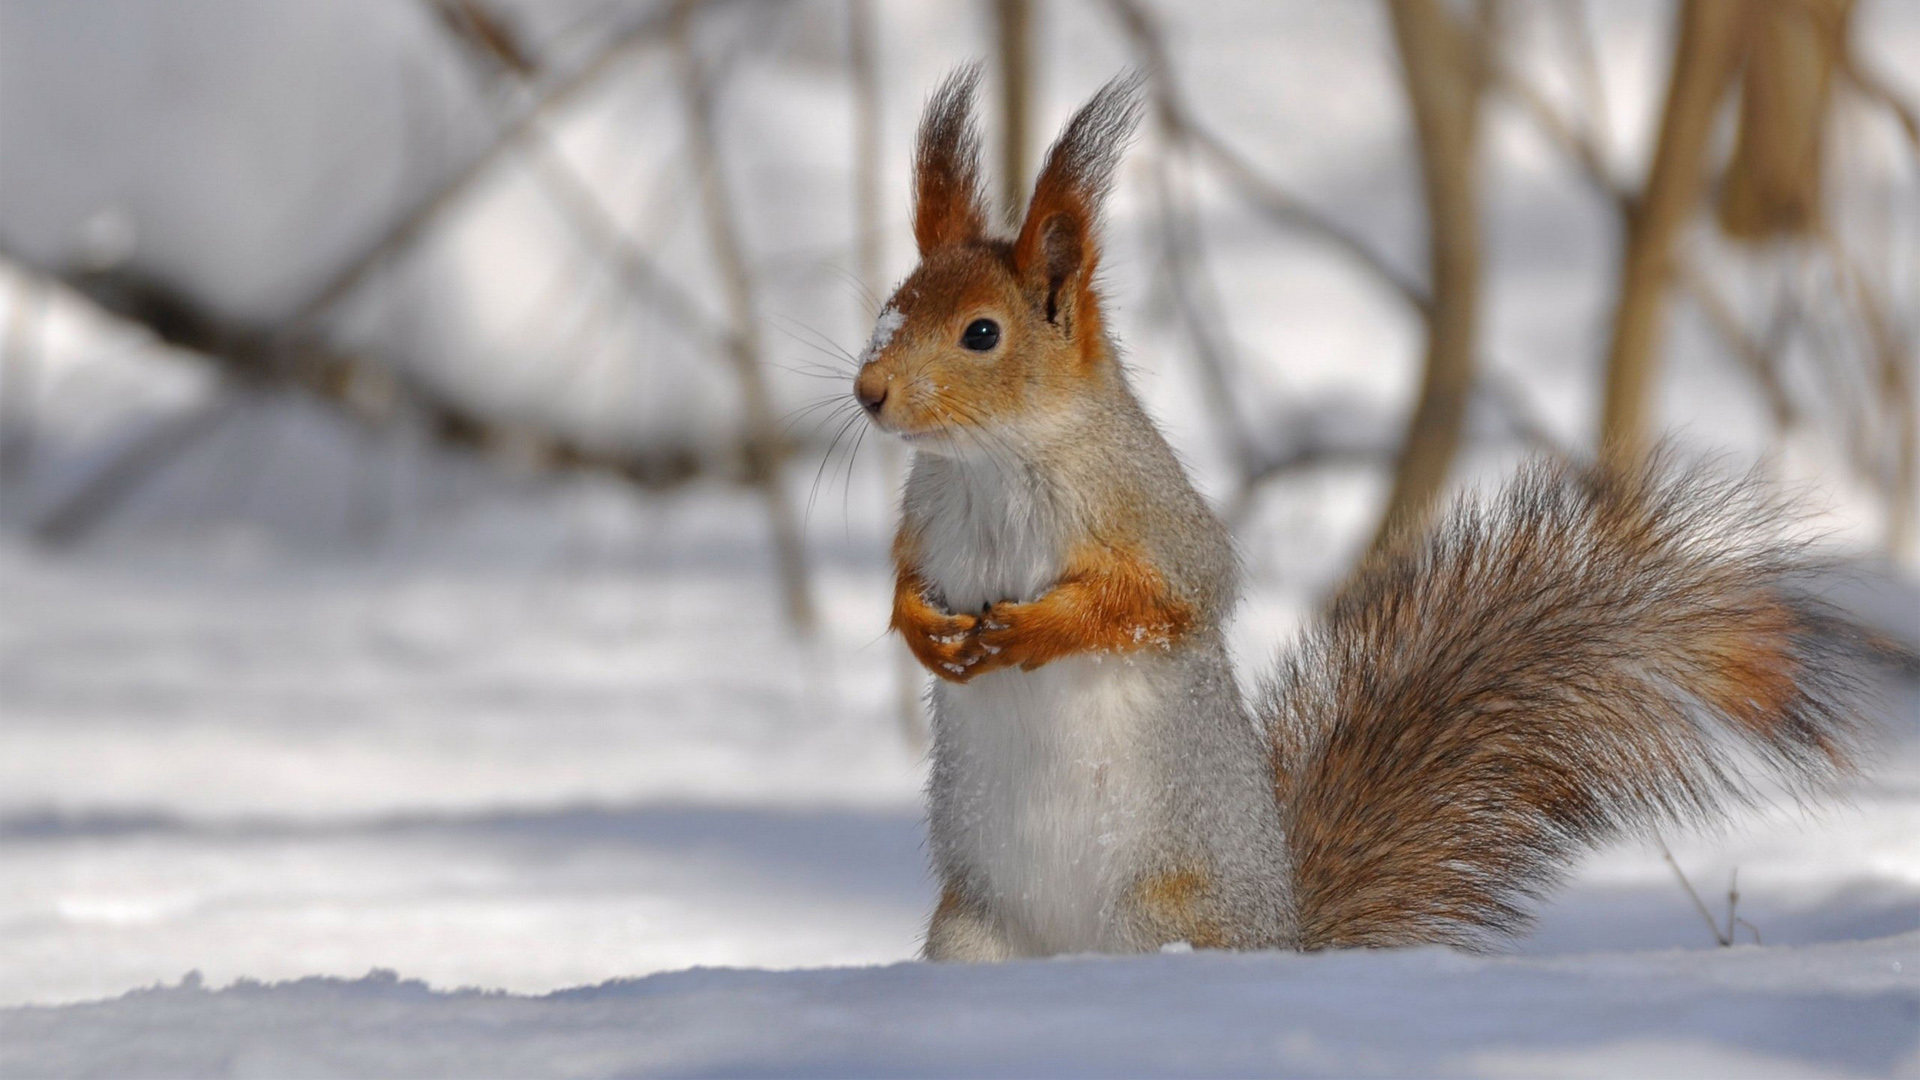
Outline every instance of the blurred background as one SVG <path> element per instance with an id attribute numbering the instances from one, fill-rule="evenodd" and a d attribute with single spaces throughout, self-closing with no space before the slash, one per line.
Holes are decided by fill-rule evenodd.
<path id="1" fill-rule="evenodd" d="M 1820 542 L 1855 570 L 1838 596 L 1877 626 L 1920 638 L 1920 119 L 1920 7 L 1892 0 L 1392 0 L 1370 3 L 1029 0 L 614 2 L 610 0 L 0 0 L 0 1003 L 94 998 L 200 970 L 213 982 L 394 968 L 439 984 L 537 990 L 696 964 L 805 965 L 908 958 L 929 900 L 916 807 L 925 747 L 921 676 L 884 632 L 891 577 L 885 554 L 904 455 L 843 408 L 874 313 L 912 263 L 907 162 L 919 106 L 947 71 L 981 60 L 989 173 L 1001 210 L 1014 215 L 1050 136 L 1078 102 L 1123 68 L 1148 74 L 1149 117 L 1122 171 L 1106 230 L 1106 295 L 1136 385 L 1238 537 L 1252 581 L 1233 639 L 1250 681 L 1389 521 L 1418 520 L 1454 489 L 1494 483 L 1528 453 L 1642 453 L 1658 440 L 1775 478 L 1809 509 Z M 1920 926 L 1920 806 L 1913 697 L 1895 695 L 1892 763 L 1847 814 L 1675 851 L 1715 890 L 1739 867 L 1745 916 L 1780 941 L 1872 936 Z M 1657 853 L 1600 859 L 1529 949 L 1712 944 Z"/>

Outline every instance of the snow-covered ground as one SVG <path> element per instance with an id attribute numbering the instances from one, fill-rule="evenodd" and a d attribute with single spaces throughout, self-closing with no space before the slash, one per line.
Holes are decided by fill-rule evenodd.
<path id="1" fill-rule="evenodd" d="M 753 553 L 727 546 L 754 522 L 751 502 L 710 492 L 685 499 L 635 557 L 550 567 L 486 558 L 339 560 L 229 548 L 222 556 L 117 549 L 61 561 L 11 548 L 0 561 L 0 997 L 0 1025 L 0 1073 L 298 1075 L 746 1073 L 1184 1073 L 1909 1072 L 1920 1067 L 1920 724 L 1910 684 L 1891 701 L 1890 737 L 1852 804 L 1808 817 L 1780 813 L 1674 850 L 1718 918 L 1737 867 L 1741 946 L 1720 950 L 1658 853 L 1629 847 L 1592 861 L 1515 956 L 1479 960 L 1441 952 L 1305 957 L 1182 956 L 1021 964 L 999 971 L 937 971 L 908 962 L 930 901 L 916 795 L 920 766 L 891 711 L 891 657 L 879 633 L 883 578 L 855 561 L 860 544 L 825 551 L 829 628 L 820 646 L 796 647 L 770 612 Z M 1250 665 L 1279 638 L 1257 605 L 1237 634 Z"/>
<path id="2" fill-rule="evenodd" d="M 490 478 L 401 436 L 356 440 L 311 405 L 252 401 L 173 467 L 84 550 L 53 555 L 25 543 L 17 526 L 152 417 L 204 401 L 211 379 L 55 298 L 33 412 L 39 439 L 26 488 L 0 497 L 0 1075 L 1283 1074 L 1920 1074 L 1920 685 L 1890 681 L 1883 738 L 1850 801 L 1815 813 L 1771 812 L 1712 837 L 1670 838 L 1677 862 L 1723 924 L 1737 870 L 1737 947 L 1721 949 L 1658 850 L 1632 845 L 1592 859 L 1511 955 L 1479 958 L 1444 952 L 1064 959 L 965 971 L 910 963 L 932 896 L 922 849 L 920 752 L 898 717 L 897 646 L 885 638 L 887 510 L 876 456 L 827 468 L 808 526 L 825 623 L 817 642 L 798 645 L 779 620 L 760 514 L 749 496 L 704 486 L 649 501 L 600 482 Z M 1174 46 L 1197 106 L 1257 162 L 1416 268 L 1421 225 L 1387 37 L 1375 5 L 1275 5 L 1259 0 L 1176 20 Z M 1322 249 L 1278 231 L 1203 184 L 1204 222 L 1255 428 L 1281 434 L 1289 408 L 1351 427 L 1336 400 L 1391 419 L 1409 402 L 1418 329 L 1399 303 Z M 1613 225 L 1558 158 L 1503 111 L 1490 135 L 1488 366 L 1518 386 L 1556 436 L 1579 444 L 1592 417 Z M 842 242 L 838 74 L 811 59 L 841 8 L 805 4 L 788 52 L 741 75 L 742 146 L 775 160 L 741 172 L 782 263 L 768 278 L 769 339 L 781 364 L 810 362 L 806 333 L 858 343 L 854 304 L 810 245 Z M 1369 529 L 1382 485 L 1376 470 L 1332 468 L 1275 485 L 1241 534 L 1254 581 L 1233 636 L 1243 672 L 1258 673 Z M 1117 320 L 1144 393 L 1210 495 L 1222 496 L 1221 433 L 1200 405 L 1184 342 L 1157 303 L 1139 155 L 1156 151 L 1148 135 L 1119 188 L 1109 266 Z M 1760 398 L 1689 312 L 1679 312 L 1660 409 L 1686 448 L 1755 461 L 1771 436 Z M 981 43 L 967 5 L 887 6 L 890 154 L 899 162 L 923 90 Z M 1619 153 L 1646 145 L 1667 25 L 1649 5 L 1598 5 Z M 1807 435 L 1769 466 L 1808 495 L 1844 552 L 1871 552 L 1884 534 L 1831 445 Z M 1094 6 L 1061 1 L 1047 18 L 1108 27 L 1062 50 L 1042 89 L 1047 125 L 1129 58 Z M 1920 643 L 1912 550 L 1899 571 L 1834 586 L 1841 603 Z M 521 290 L 524 246 L 482 229 L 458 265 L 481 300 Z M 1866 47 L 1897 77 L 1920 35 L 1913 7 L 1872 5 Z M 1476 440 L 1460 471 L 1479 482 L 1511 466 L 1512 445 Z M 661 385 L 628 390 L 693 425 L 726 430 Z M 189 230 L 141 241 L 190 262 L 223 251 Z M 894 263 L 906 252 L 903 167 L 887 178 Z M 1899 192 L 1891 238 L 1913 234 L 1912 172 Z M 819 170 L 800 185 L 785 160 L 799 143 Z M 1736 280 L 1736 300 L 1764 300 L 1771 282 Z M 259 254 L 286 240 L 246 235 L 236 246 Z"/>
<path id="3" fill-rule="evenodd" d="M 0 1013 L 0 1075 L 547 1076 L 737 1075 L 794 1076 L 1710 1076 L 1913 1075 L 1920 1066 L 1915 1034 L 1920 932 L 1873 942 L 1787 948 L 1674 951 L 1560 958 L 1472 958 L 1437 950 L 1387 954 L 1195 955 L 1031 961 L 971 969 L 914 965 L 793 972 L 695 970 L 532 997 L 436 990 L 381 972 L 357 981 L 315 979 L 210 992 L 194 982 L 88 1006 Z"/>

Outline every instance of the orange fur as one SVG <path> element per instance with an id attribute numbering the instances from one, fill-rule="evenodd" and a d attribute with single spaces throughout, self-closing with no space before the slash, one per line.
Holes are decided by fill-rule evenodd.
<path id="1" fill-rule="evenodd" d="M 967 243 L 980 238 L 986 227 L 985 207 L 979 189 L 979 137 L 971 116 L 972 100 L 979 77 L 978 68 L 967 68 L 947 80 L 936 93 L 925 113 L 915 163 L 914 235 L 922 257 L 942 248 Z"/>
<path id="2" fill-rule="evenodd" d="M 1798 686 L 1790 636 L 1795 627 L 1794 615 L 1784 605 L 1774 604 L 1748 612 L 1749 620 L 1698 640 L 1697 646 L 1711 667 L 1703 676 L 1701 692 L 1710 704 L 1760 738 L 1770 737 L 1770 727 L 1786 714 Z"/>
<path id="3" fill-rule="evenodd" d="M 1105 336 L 1095 281 L 1100 259 L 1098 240 L 1099 209 L 1106 196 L 1128 133 L 1134 129 L 1139 115 L 1137 83 L 1124 78 L 1110 83 L 1071 120 L 1066 130 L 1049 151 L 1013 249 L 1013 265 L 1031 297 L 1036 299 L 1048 323 L 1058 325 L 1079 344 L 1078 357 L 1084 365 L 1100 359 L 1096 346 Z"/>
<path id="4" fill-rule="evenodd" d="M 1192 868 L 1149 875 L 1137 882 L 1132 889 L 1131 900 L 1140 912 L 1159 931 L 1158 936 L 1171 940 L 1183 940 L 1197 948 L 1228 948 L 1232 945 L 1216 920 L 1204 912 L 1213 886 L 1208 875 Z"/>
<path id="5" fill-rule="evenodd" d="M 937 608 L 928 598 L 926 583 L 912 563 L 912 539 L 903 532 L 895 541 L 896 584 L 891 627 L 901 634 L 915 658 L 933 674 L 955 681 L 964 681 L 970 667 L 982 654 L 976 639 L 977 619 L 972 615 L 948 613 Z"/>
<path id="6" fill-rule="evenodd" d="M 921 126 L 915 160 L 915 234 L 922 262 L 888 304 L 903 320 L 866 359 L 857 382 L 879 427 L 906 436 L 936 436 L 958 441 L 980 438 L 982 429 L 1056 411 L 1063 402 L 1084 398 L 1086 381 L 1113 366 L 1094 279 L 1099 265 L 1098 213 L 1125 137 L 1139 114 L 1133 83 L 1111 83 L 1074 120 L 1049 152 L 1020 232 L 1013 243 L 989 236 L 979 187 L 978 138 L 969 114 L 977 73 L 963 72 L 937 90 Z M 992 319 L 1002 331 L 1000 344 L 986 353 L 968 351 L 960 345 L 965 328 L 978 319 Z"/>
<path id="7" fill-rule="evenodd" d="M 902 634 L 915 657 L 936 676 L 962 684 L 981 674 L 1012 667 L 1032 670 L 1061 657 L 1083 653 L 1125 653 L 1147 648 L 1169 648 L 1196 625 L 1191 607 L 1172 596 L 1162 575 L 1142 553 L 1124 548 L 1089 544 L 1074 554 L 1058 583 L 1035 601 L 994 603 L 980 616 L 946 612 L 934 605 L 913 562 L 914 540 L 903 534 L 894 545 L 897 574 L 892 626 Z"/>
<path id="8" fill-rule="evenodd" d="M 982 616 L 977 636 L 993 668 L 1018 666 L 1029 671 L 1062 656 L 1093 652 L 1125 653 L 1147 648 L 1168 648 L 1194 625 L 1192 609 L 1172 597 L 1162 575 L 1142 553 L 1124 548 L 1088 545 L 1071 557 L 1059 583 L 1036 600 L 1025 603 L 996 603 Z"/>
<path id="9" fill-rule="evenodd" d="M 1805 565 L 1791 548 L 1764 539 L 1775 523 L 1748 488 L 1670 472 L 1657 461 L 1632 469 L 1539 464 L 1528 470 L 1491 505 L 1459 504 L 1415 543 L 1364 563 L 1306 642 L 1263 692 L 1303 948 L 1447 943 L 1474 948 L 1525 928 L 1531 900 L 1559 881 L 1578 852 L 1645 829 L 1716 818 L 1751 796 L 1718 733 L 1748 746 L 1791 786 L 1816 791 L 1848 773 L 1858 714 L 1847 633 L 1792 582 Z"/>
<path id="10" fill-rule="evenodd" d="M 1098 297 L 1093 285 L 1099 259 L 1095 202 L 1099 195 L 1086 189 L 1085 182 L 1051 160 L 1039 180 L 1021 230 L 1013 246 L 1013 270 L 1029 294 L 1040 299 L 1039 307 L 1049 323 L 1062 323 L 1079 343 L 1077 355 L 1083 366 L 1098 359 L 1092 345 L 1105 339 Z"/>
<path id="11" fill-rule="evenodd" d="M 974 907 L 965 897 L 958 887 L 950 883 L 944 886 L 932 918 L 935 924 L 959 916 Z"/>
<path id="12" fill-rule="evenodd" d="M 1086 355 L 1106 356 L 1105 340 L 1070 336 L 1048 322 L 1016 272 L 1007 243 L 986 241 L 943 250 L 924 261 L 891 300 L 905 320 L 886 348 L 864 365 L 858 377 L 862 393 L 873 399 L 884 388 L 886 397 L 875 418 L 884 429 L 907 435 L 943 434 L 958 441 L 974 437 L 979 428 L 1052 412 L 1086 393 L 1085 382 L 1098 368 L 1085 360 Z M 962 349 L 959 342 L 966 325 L 985 317 L 1000 325 L 1003 344 L 988 357 Z"/>

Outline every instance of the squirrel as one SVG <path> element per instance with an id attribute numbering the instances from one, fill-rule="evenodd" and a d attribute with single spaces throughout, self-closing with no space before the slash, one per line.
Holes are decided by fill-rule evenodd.
<path id="1" fill-rule="evenodd" d="M 1000 239 L 988 229 L 972 110 L 978 71 L 963 68 L 932 96 L 916 138 L 912 228 L 921 261 L 881 311 L 853 387 L 871 422 L 914 449 L 892 553 L 897 579 L 890 624 L 931 674 L 930 849 L 942 890 L 922 950 L 930 961 L 988 961 L 1071 952 L 1144 952 L 1170 945 L 1234 949 L 1440 944 L 1482 950 L 1526 929 L 1536 901 L 1585 849 L 1661 826 L 1710 821 L 1753 799 L 1762 778 L 1807 796 L 1853 771 L 1862 701 L 1843 646 L 1846 624 L 1796 584 L 1808 563 L 1783 538 L 1756 487 L 1665 465 L 1534 463 L 1497 496 L 1459 501 L 1424 532 L 1366 560 L 1249 702 L 1235 677 L 1222 629 L 1239 596 L 1239 565 L 1231 539 L 1129 387 L 1097 291 L 1100 209 L 1141 109 L 1137 79 L 1116 78 L 1078 110 L 1048 153 L 1017 235 Z"/>

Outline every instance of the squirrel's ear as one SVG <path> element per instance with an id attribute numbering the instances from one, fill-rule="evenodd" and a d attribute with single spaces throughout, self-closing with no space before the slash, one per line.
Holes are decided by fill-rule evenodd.
<path id="1" fill-rule="evenodd" d="M 1057 141 L 1051 146 L 1014 247 L 1014 266 L 1031 293 L 1043 301 L 1045 317 L 1073 334 L 1075 319 L 1094 313 L 1092 285 L 1098 262 L 1098 231 L 1100 212 L 1125 145 L 1140 119 L 1142 78 L 1128 73 L 1109 82 L 1074 115 Z"/>
<path id="2" fill-rule="evenodd" d="M 973 119 L 973 101 L 980 74 L 979 65 L 970 65 L 951 74 L 933 96 L 924 113 L 919 130 L 915 160 L 914 235 L 922 258 L 943 247 L 977 240 L 985 233 L 986 221 L 979 176 L 980 138 Z"/>

